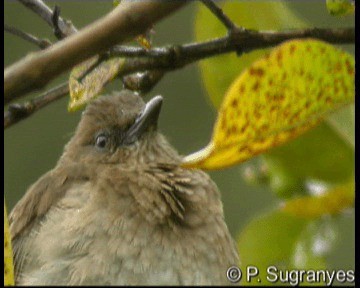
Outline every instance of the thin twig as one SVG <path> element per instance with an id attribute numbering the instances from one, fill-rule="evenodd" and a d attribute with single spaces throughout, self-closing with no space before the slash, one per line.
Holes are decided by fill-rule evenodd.
<path id="1" fill-rule="evenodd" d="M 234 35 L 234 34 L 239 31 L 243 33 L 250 33 L 250 30 L 248 30 L 243 27 L 239 27 L 225 14 L 221 8 L 217 6 L 213 0 L 200 0 L 218 19 L 227 29 L 227 32 L 229 40 L 229 42 Z M 238 44 L 234 47 L 236 47 L 235 51 L 238 56 L 239 56 L 244 52 L 241 46 L 241 44 Z"/>
<path id="2" fill-rule="evenodd" d="M 53 44 L 48 40 L 46 39 L 40 39 L 15 27 L 5 24 L 4 25 L 4 31 L 5 31 L 20 38 L 37 46 L 41 49 L 45 49 Z"/>
<path id="3" fill-rule="evenodd" d="M 347 44 L 355 42 L 355 28 L 343 28 L 341 29 L 309 29 L 278 32 L 259 32 L 253 31 L 249 34 L 239 32 L 229 41 L 230 36 L 219 38 L 204 42 L 187 44 L 180 46 L 159 47 L 148 50 L 140 47 L 115 46 L 111 49 L 110 57 L 127 57 L 119 72 L 118 77 L 124 77 L 123 80 L 125 86 L 134 90 L 145 93 L 154 87 L 155 84 L 159 81 L 166 71 L 177 69 L 191 63 L 196 62 L 202 59 L 221 54 L 232 52 L 237 50 L 236 43 L 242 43 L 242 49 L 249 51 L 261 48 L 265 48 L 279 44 L 284 41 L 296 38 L 306 38 L 310 37 L 320 39 L 335 44 Z M 8 127 L 20 120 L 15 121 L 17 118 L 6 112 L 4 116 L 4 128 Z M 42 109 L 41 104 L 35 111 Z M 24 114 L 27 115 L 19 118 L 22 119 L 31 114 Z M 49 100 L 48 104 L 52 101 Z"/>
<path id="4" fill-rule="evenodd" d="M 79 32 L 56 43 L 40 53 L 34 53 L 29 56 L 22 59 L 6 68 L 4 72 L 4 103 L 7 103 L 34 90 L 42 88 L 50 81 L 62 73 L 89 58 L 97 54 L 102 53 L 115 45 L 129 40 L 143 33 L 156 22 L 188 3 L 188 1 L 124 1 L 108 14 L 104 17 L 86 27 Z"/>
<path id="5" fill-rule="evenodd" d="M 123 66 L 123 75 L 155 69 L 172 70 L 208 57 L 239 50 L 239 45 L 242 51 L 249 51 L 261 48 L 265 48 L 277 45 L 284 41 L 296 38 L 306 38 L 310 37 L 320 39 L 335 44 L 355 43 L 355 28 L 324 29 L 312 28 L 305 29 L 284 31 L 280 32 L 272 31 L 259 32 L 255 31 L 245 31 L 237 30 L 232 35 L 204 42 L 187 44 L 182 46 L 175 46 L 168 48 L 138 49 L 133 49 L 126 51 L 127 56 L 139 54 L 151 56 L 133 59 Z M 97 53 L 103 51 L 105 47 L 109 49 L 116 39 L 110 39 L 105 31 L 109 31 L 101 25 L 97 25 L 53 45 L 48 49 L 24 59 L 20 63 L 16 63 L 4 70 L 4 104 L 8 103 L 14 99 L 44 85 L 59 74 Z M 112 26 L 111 35 L 117 35 L 120 39 L 127 35 L 138 35 L 140 31 L 127 31 L 132 27 L 137 26 L 125 20 L 128 18 L 127 13 L 131 13 L 131 8 L 124 13 L 124 9 L 118 10 L 126 22 L 121 22 L 123 34 L 109 21 L 105 21 L 105 27 Z M 143 13 L 146 7 L 140 6 L 144 3 L 156 3 L 160 5 L 170 5 L 177 2 L 139 2 L 124 2 L 133 5 L 138 4 Z M 123 57 L 124 49 L 116 54 L 116 49 L 111 49 L 109 53 L 114 57 Z M 118 20 L 117 13 L 114 13 L 111 18 L 116 21 Z M 141 24 L 146 24 L 143 17 Z"/>
<path id="6" fill-rule="evenodd" d="M 76 27 L 72 25 L 70 21 L 64 21 L 60 16 L 60 6 L 55 5 L 53 12 L 43 1 L 23 0 L 18 0 L 21 2 L 27 7 L 33 11 L 41 16 L 54 30 L 54 34 L 58 39 L 62 39 L 77 31 Z M 87 71 L 77 80 L 81 81 L 97 67 L 104 61 L 106 60 L 107 56 L 105 55 L 100 55 L 98 61 L 89 67 Z M 148 79 L 149 77 L 144 75 L 140 76 L 138 75 L 139 79 L 136 81 L 135 77 L 136 76 L 132 75 L 131 80 L 133 83 L 137 82 L 140 86 L 144 83 L 144 79 Z M 149 39 L 149 34 L 153 31 L 151 26 L 144 35 L 147 35 Z M 51 21 L 48 20 L 50 16 Z M 62 30 L 60 26 L 64 28 Z M 150 77 L 152 79 L 155 77 Z"/>
<path id="7" fill-rule="evenodd" d="M 139 2 L 127 2 L 124 8 L 121 4 L 106 17 L 73 36 L 57 43 L 42 53 L 25 59 L 4 70 L 4 103 L 8 103 L 17 97 L 35 89 L 40 88 L 60 73 L 87 59 L 93 55 L 101 53 L 108 50 L 117 42 L 123 41 L 138 35 L 156 20 L 180 7 L 180 4 L 153 2 Z M 355 43 L 355 31 L 353 27 L 343 29 L 306 29 L 277 32 L 266 32 L 235 30 L 232 35 L 200 43 L 194 43 L 177 46 L 147 49 L 140 48 L 118 47 L 110 50 L 111 57 L 136 57 L 127 59 L 119 72 L 119 77 L 139 72 L 145 72 L 151 70 L 158 70 L 167 71 L 176 69 L 205 58 L 239 50 L 239 44 L 243 52 L 273 46 L 290 39 L 311 37 L 327 41 L 336 44 Z M 143 18 L 133 17 L 134 13 L 148 16 Z"/>
<path id="8" fill-rule="evenodd" d="M 310 28 L 309 29 L 293 30 L 279 32 L 271 31 L 248 31 L 244 32 L 238 31 L 229 40 L 229 35 L 225 37 L 215 39 L 203 42 L 186 44 L 179 46 L 158 47 L 147 50 L 143 48 L 137 47 L 117 46 L 113 47 L 109 53 L 111 57 L 125 57 L 134 59 L 127 59 L 127 70 L 132 66 L 130 73 L 138 71 L 153 69 L 174 69 L 199 60 L 210 57 L 236 51 L 240 44 L 243 51 L 248 52 L 253 50 L 271 47 L 279 44 L 286 40 L 304 38 L 316 38 L 334 44 L 347 44 L 354 43 L 355 39 L 355 28 L 326 29 Z"/>
<path id="9" fill-rule="evenodd" d="M 228 30 L 229 32 L 230 33 L 238 28 L 230 18 L 225 14 L 224 14 L 223 10 L 216 5 L 214 1 L 210 0 L 200 0 L 223 24 Z"/>
<path id="10" fill-rule="evenodd" d="M 54 24 L 54 12 L 41 0 L 18 0 L 18 1 L 41 17 L 46 23 L 56 31 Z M 64 36 L 68 36 L 78 31 L 77 30 L 74 25 L 73 27 L 72 22 L 64 20 L 64 19 L 60 17 L 61 16 L 57 17 L 57 26 L 60 31 L 61 31 L 61 38 L 59 33 L 59 35 L 54 35 L 61 39 Z"/>
<path id="11" fill-rule="evenodd" d="M 4 112 L 4 129 L 5 129 L 18 122 L 26 118 L 48 105 L 57 100 L 61 99 L 69 93 L 69 88 L 68 81 L 56 87 L 33 99 L 22 104 L 10 104 L 7 111 Z"/>
<path id="12" fill-rule="evenodd" d="M 54 34 L 58 39 L 62 39 L 66 37 L 67 35 L 63 33 L 63 32 L 60 27 L 60 22 L 61 24 L 60 17 L 60 12 L 61 10 L 59 6 L 55 5 L 53 12 L 52 18 L 52 22 L 53 26 Z"/>
<path id="13" fill-rule="evenodd" d="M 124 88 L 138 92 L 144 94 L 148 93 L 162 78 L 164 76 L 165 72 L 164 70 L 154 70 L 150 71 L 147 71 L 143 73 L 129 74 L 131 75 L 124 76 L 122 80 L 124 85 Z"/>

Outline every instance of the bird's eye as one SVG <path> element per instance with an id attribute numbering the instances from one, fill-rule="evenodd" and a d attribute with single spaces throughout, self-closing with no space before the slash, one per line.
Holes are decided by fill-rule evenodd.
<path id="1" fill-rule="evenodd" d="M 106 147 L 107 146 L 108 138 L 106 135 L 101 134 L 96 137 L 95 146 L 98 148 L 102 149 Z"/>

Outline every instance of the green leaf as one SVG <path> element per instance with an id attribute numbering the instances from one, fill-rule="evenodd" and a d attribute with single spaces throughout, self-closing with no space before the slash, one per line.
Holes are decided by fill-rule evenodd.
<path id="1" fill-rule="evenodd" d="M 354 150 L 326 123 L 322 123 L 317 127 L 291 142 L 279 147 L 273 149 L 264 155 L 263 158 L 269 171 L 270 185 L 273 190 L 278 196 L 287 198 L 294 195 L 309 195 L 308 183 L 312 181 L 321 181 L 327 183 L 327 185 L 335 185 L 347 181 L 354 171 Z"/>
<path id="2" fill-rule="evenodd" d="M 315 270 L 315 271 L 327 269 L 326 258 L 332 251 L 334 249 L 334 245 L 337 239 L 338 235 L 337 227 L 332 219 L 328 218 L 324 218 L 317 221 L 312 221 L 308 223 L 301 233 L 296 242 L 291 259 L 291 267 L 292 267 L 298 270 Z M 303 281 L 299 284 L 306 285 L 325 285 L 328 283 L 324 282 L 312 281 L 311 275 L 310 277 L 304 277 Z"/>
<path id="3" fill-rule="evenodd" d="M 324 215 L 334 215 L 338 214 L 342 212 L 346 209 L 350 208 L 354 205 L 355 197 L 355 192 L 354 179 L 352 179 L 344 184 L 331 188 L 319 195 L 316 195 L 301 197 L 289 200 L 284 203 L 282 210 L 283 211 L 294 216 L 308 218 L 318 218 Z"/>
<path id="4" fill-rule="evenodd" d="M 347 15 L 352 14 L 355 12 L 355 1 L 347 0 L 326 0 L 326 5 L 328 10 L 331 15 L 336 16 L 343 16 Z"/>
<path id="5" fill-rule="evenodd" d="M 354 101 L 354 74 L 355 62 L 352 56 L 322 41 L 312 39 L 287 41 L 273 49 L 271 53 L 255 62 L 238 77 L 230 87 L 224 99 L 215 124 L 211 141 L 205 148 L 184 158 L 183 167 L 207 169 L 219 169 L 242 162 L 273 147 L 278 146 L 300 135 L 317 124 L 326 114 Z"/>
<path id="6" fill-rule="evenodd" d="M 278 210 L 274 210 L 266 213 L 253 219 L 241 232 L 237 239 L 238 248 L 240 257 L 240 267 L 244 274 L 248 266 L 256 266 L 259 270 L 259 275 L 253 278 L 250 284 L 244 281 L 245 277 L 241 280 L 240 284 L 247 285 L 298 285 L 319 285 L 327 283 L 315 283 L 306 274 L 301 282 L 295 277 L 289 277 L 288 282 L 283 284 L 279 279 L 276 283 L 268 281 L 267 276 L 274 277 L 268 273 L 267 269 L 272 266 L 277 268 L 277 276 L 280 270 L 284 273 L 287 269 L 290 272 L 294 270 L 311 270 L 326 269 L 327 265 L 325 260 L 333 251 L 338 235 L 337 226 L 333 218 L 323 218 L 313 221 L 291 216 Z"/>
<path id="7" fill-rule="evenodd" d="M 307 220 L 293 217 L 279 211 L 272 211 L 272 212 L 264 214 L 252 220 L 242 231 L 238 238 L 238 248 L 240 257 L 242 272 L 249 265 L 257 267 L 260 272 L 259 277 L 262 282 L 257 282 L 254 277 L 252 283 L 240 282 L 240 284 L 262 284 L 271 284 L 266 281 L 267 269 L 270 266 L 275 266 L 279 269 L 291 268 L 294 250 L 298 239 L 306 226 L 309 222 Z"/>
<path id="8" fill-rule="evenodd" d="M 355 147 L 355 105 L 353 104 L 338 110 L 333 113 L 327 117 L 327 122 L 338 134 L 338 135 L 354 149 Z"/>
<path id="9" fill-rule="evenodd" d="M 284 1 L 223 1 L 217 3 L 235 24 L 249 29 L 264 30 L 278 30 L 300 28 L 305 28 L 306 24 L 288 9 Z M 212 103 L 218 108 L 221 103 L 226 91 L 237 75 L 244 69 L 257 59 L 269 51 L 269 49 L 262 49 L 241 55 L 241 57 L 236 56 L 235 53 L 212 58 L 199 62 L 200 69 L 204 85 Z M 202 41 L 226 35 L 226 30 L 223 25 L 208 9 L 199 3 L 199 6 L 195 18 L 195 41 Z"/>

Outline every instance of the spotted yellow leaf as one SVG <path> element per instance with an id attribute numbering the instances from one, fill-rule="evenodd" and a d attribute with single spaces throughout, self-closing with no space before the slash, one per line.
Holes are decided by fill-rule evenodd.
<path id="1" fill-rule="evenodd" d="M 292 10 L 289 6 L 289 1 L 263 1 L 244 0 L 240 1 L 217 1 L 216 3 L 231 20 L 240 27 L 256 30 L 275 30 L 302 29 L 308 27 L 307 22 Z M 229 86 L 240 72 L 249 66 L 260 57 L 264 56 L 271 49 L 257 49 L 252 51 L 248 51 L 239 56 L 234 53 L 229 53 L 215 57 L 211 57 L 199 62 L 199 66 L 202 78 L 203 85 L 207 92 L 208 97 L 214 106 L 218 109 L 222 102 L 223 97 Z M 227 31 L 225 26 L 214 15 L 208 8 L 199 1 L 194 22 L 194 31 L 195 41 L 207 41 L 214 38 L 226 35 Z"/>
<path id="2" fill-rule="evenodd" d="M 4 201 L 4 286 L 13 286 L 14 284 L 14 272 L 13 259 L 13 255 L 11 245 L 11 240 L 8 221 L 7 213 L 6 209 L 5 200 Z"/>
<path id="3" fill-rule="evenodd" d="M 330 14 L 336 16 L 343 16 L 347 15 L 352 14 L 355 12 L 355 1 L 347 0 L 326 0 L 326 2 L 327 8 Z"/>
<path id="4" fill-rule="evenodd" d="M 215 125 L 211 142 L 202 150 L 184 158 L 183 166 L 188 168 L 219 169 L 244 161 L 271 148 L 287 142 L 313 127 L 329 112 L 354 101 L 354 72 L 355 62 L 352 56 L 330 45 L 318 40 L 310 39 L 288 41 L 272 50 L 270 54 L 255 62 L 234 81 L 227 92 L 221 105 Z"/>
<path id="5" fill-rule="evenodd" d="M 347 183 L 336 187 L 331 189 L 323 194 L 314 196 L 306 196 L 293 199 L 285 202 L 281 209 L 282 211 L 295 216 L 303 218 L 311 219 L 320 217 L 320 216 L 328 214 L 331 215 L 340 213 L 344 210 L 353 206 L 355 198 L 355 191 L 354 180 Z"/>
<path id="6" fill-rule="evenodd" d="M 100 93 L 105 85 L 111 81 L 117 74 L 119 70 L 124 62 L 124 58 L 113 58 L 103 62 L 96 67 L 97 68 L 91 69 L 92 66 L 97 63 L 99 56 L 96 56 L 80 64 L 74 68 L 71 72 L 69 81 L 70 95 L 70 101 L 67 109 L 71 112 L 75 111 L 81 108 Z"/>

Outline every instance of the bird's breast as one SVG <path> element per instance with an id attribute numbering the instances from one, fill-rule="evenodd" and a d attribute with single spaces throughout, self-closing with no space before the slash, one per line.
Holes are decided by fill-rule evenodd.
<path id="1" fill-rule="evenodd" d="M 71 187 L 63 198 L 49 211 L 36 232 L 31 234 L 22 249 L 27 258 L 21 270 L 21 275 L 18 279 L 18 284 L 50 285 L 52 284 L 77 285 L 195 285 L 228 284 L 226 278 L 226 269 L 238 261 L 233 242 L 221 214 L 193 227 L 182 225 L 176 225 L 172 222 L 166 221 L 159 222 L 146 219 L 143 212 L 161 203 L 153 199 L 151 194 L 156 187 L 156 179 L 149 183 L 142 183 L 145 178 L 137 178 L 137 182 L 104 180 L 100 183 L 88 182 Z M 165 211 L 161 206 L 157 206 L 160 211 Z M 133 193 L 139 193 L 136 197 Z"/>

